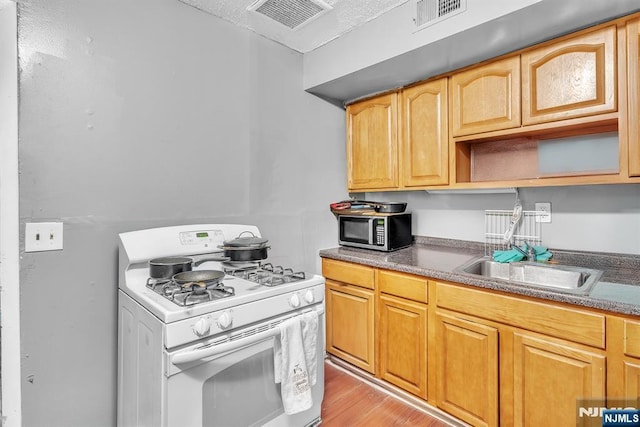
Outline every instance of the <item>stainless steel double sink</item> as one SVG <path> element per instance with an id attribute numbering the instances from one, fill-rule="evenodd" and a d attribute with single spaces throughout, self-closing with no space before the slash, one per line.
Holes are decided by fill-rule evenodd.
<path id="1" fill-rule="evenodd" d="M 551 290 L 576 294 L 588 294 L 593 287 L 599 280 L 602 274 L 601 270 L 565 265 L 523 261 L 508 263 L 499 263 L 486 256 L 473 259 L 453 270 L 458 273 L 464 273 L 487 278 L 501 279 L 512 283 L 544 288 Z"/>

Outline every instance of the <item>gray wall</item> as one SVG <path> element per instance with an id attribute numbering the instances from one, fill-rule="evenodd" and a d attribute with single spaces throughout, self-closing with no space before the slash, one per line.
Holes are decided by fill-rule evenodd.
<path id="1" fill-rule="evenodd" d="M 344 111 L 303 92 L 301 55 L 173 0 L 21 0 L 19 30 L 20 88 L 20 222 L 64 221 L 64 251 L 21 254 L 21 296 L 23 416 L 24 426 L 112 426 L 115 422 L 117 255 L 117 233 L 141 228 L 199 222 L 255 223 L 272 243 L 271 259 L 302 269 L 319 272 L 318 249 L 336 245 L 335 221 L 326 205 L 346 197 L 344 133 Z M 552 201 L 555 221 L 542 231 L 545 241 L 552 247 L 639 253 L 639 186 L 578 187 L 523 190 L 524 202 Z M 402 192 L 371 197 L 407 199 L 415 214 L 414 233 L 481 241 L 483 209 L 511 207 L 513 196 L 449 196 Z"/>
<path id="2" fill-rule="evenodd" d="M 640 184 L 623 185 L 576 186 L 520 189 L 519 196 L 525 210 L 535 210 L 535 202 L 552 202 L 552 222 L 541 224 L 542 243 L 550 248 L 586 251 L 640 254 Z M 368 198 L 392 201 L 408 201 L 408 207 L 413 213 L 413 233 L 419 235 L 484 242 L 484 211 L 494 209 L 513 209 L 516 194 L 443 194 L 435 192 L 414 191 L 391 193 L 367 193 Z"/>
<path id="3" fill-rule="evenodd" d="M 348 101 L 377 92 L 388 90 L 488 59 L 604 21 L 640 10 L 638 0 L 593 1 L 575 0 L 467 0 L 467 10 L 417 32 L 413 21 L 416 16 L 416 1 L 408 1 L 360 27 L 304 55 L 304 87 L 311 92 L 335 101 Z"/>
<path id="4" fill-rule="evenodd" d="M 19 113 L 20 223 L 54 220 L 64 222 L 64 251 L 21 254 L 21 295 L 23 418 L 24 426 L 114 426 L 116 408 L 117 232 L 160 226 L 201 222 L 255 223 L 272 243 L 271 258 L 301 269 L 318 271 L 317 248 L 335 245 L 335 222 L 326 205 L 345 195 L 344 111 L 302 91 L 302 55 L 173 0 L 32 0 L 19 1 L 20 108 Z"/>

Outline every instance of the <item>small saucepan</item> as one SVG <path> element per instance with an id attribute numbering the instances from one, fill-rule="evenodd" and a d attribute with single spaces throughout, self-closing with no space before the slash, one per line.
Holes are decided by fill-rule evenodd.
<path id="1" fill-rule="evenodd" d="M 187 271 L 192 271 L 193 267 L 207 261 L 228 261 L 230 258 L 212 254 L 210 255 L 205 255 L 189 257 L 164 257 L 152 259 L 149 261 L 150 273 L 150 277 L 156 279 L 171 279 L 175 274 Z"/>

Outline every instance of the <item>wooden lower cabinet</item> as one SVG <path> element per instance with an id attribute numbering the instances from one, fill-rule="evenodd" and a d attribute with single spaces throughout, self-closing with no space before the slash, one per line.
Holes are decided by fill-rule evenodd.
<path id="1" fill-rule="evenodd" d="M 640 397 L 640 359 L 636 359 L 634 360 L 629 358 L 623 362 L 624 368 L 624 397 L 638 400 Z"/>
<path id="2" fill-rule="evenodd" d="M 356 366 L 370 373 L 375 373 L 374 317 L 374 291 L 368 289 L 326 280 L 326 341 L 327 351 Z"/>
<path id="3" fill-rule="evenodd" d="M 606 359 L 602 351 L 585 349 L 568 342 L 560 342 L 538 335 L 534 336 L 523 332 L 514 333 L 513 364 L 514 426 L 531 426 L 548 425 L 551 421 L 558 426 L 576 426 L 577 416 L 577 403 L 579 399 L 603 399 L 606 395 Z"/>
<path id="4" fill-rule="evenodd" d="M 640 397 L 640 319 L 636 316 L 615 315 L 555 302 L 538 300 L 451 283 L 440 282 L 414 275 L 332 260 L 323 260 L 323 273 L 326 278 L 326 345 L 329 353 L 406 391 L 474 426 L 578 426 L 577 407 L 578 399 L 625 399 L 637 402 Z"/>
<path id="5" fill-rule="evenodd" d="M 614 316 L 608 316 L 608 322 L 607 337 L 608 341 L 607 350 L 608 359 L 607 364 L 608 381 L 607 394 L 618 399 L 629 399 L 640 405 L 640 320 Z"/>
<path id="6" fill-rule="evenodd" d="M 497 426 L 499 422 L 498 417 L 498 386 L 499 374 L 498 329 L 485 325 L 480 322 L 473 322 L 440 312 L 436 316 L 436 358 L 437 406 L 447 412 L 475 426 Z"/>
<path id="7" fill-rule="evenodd" d="M 380 295 L 379 300 L 379 319 L 378 323 L 379 361 L 378 377 L 403 389 L 425 400 L 427 399 L 427 305 L 388 295 Z"/>
<path id="8" fill-rule="evenodd" d="M 431 302 L 435 297 L 436 313 L 436 328 L 435 343 L 428 343 L 436 348 L 437 366 L 436 374 L 438 407 L 474 426 L 537 426 L 541 425 L 576 426 L 578 399 L 601 399 L 606 397 L 607 361 L 604 340 L 604 316 L 585 310 L 548 302 L 543 305 L 538 301 L 447 283 L 436 283 Z M 547 319 L 554 319 L 555 327 L 548 324 Z M 594 329 L 588 333 L 583 333 L 582 328 Z"/>

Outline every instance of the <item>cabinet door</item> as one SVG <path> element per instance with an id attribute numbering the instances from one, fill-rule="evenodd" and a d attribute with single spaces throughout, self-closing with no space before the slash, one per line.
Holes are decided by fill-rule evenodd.
<path id="1" fill-rule="evenodd" d="M 623 350 L 625 356 L 622 362 L 624 367 L 623 382 L 623 387 L 624 397 L 640 399 L 640 322 L 627 319 L 623 321 L 624 333 L 622 338 Z"/>
<path id="2" fill-rule="evenodd" d="M 448 184 L 448 127 L 447 78 L 437 80 L 403 90 L 401 95 L 402 139 L 402 156 L 401 169 L 403 173 L 403 185 L 407 187 Z"/>
<path id="3" fill-rule="evenodd" d="M 628 104 L 629 108 L 628 112 L 629 146 L 629 174 L 632 176 L 640 176 L 640 53 L 640 20 L 634 20 L 627 26 L 628 48 L 628 86 L 629 93 Z"/>
<path id="4" fill-rule="evenodd" d="M 451 77 L 453 136 L 459 136 L 518 127 L 521 123 L 520 102 L 520 56 L 515 56 L 480 66 L 455 74 Z"/>
<path id="5" fill-rule="evenodd" d="M 527 125 L 616 111 L 617 107 L 616 96 L 616 27 L 609 27 L 601 30 L 542 47 L 522 54 L 522 82 L 523 86 L 522 101 L 523 124 Z"/>
<path id="6" fill-rule="evenodd" d="M 499 370 L 498 351 L 498 330 L 490 326 L 461 319 L 439 312 L 436 316 L 436 358 L 437 406 L 447 412 L 475 426 L 498 426 L 498 375 Z"/>
<path id="7" fill-rule="evenodd" d="M 629 359 L 624 361 L 624 391 L 625 395 L 621 397 L 636 399 L 640 398 L 640 359 L 633 360 Z"/>
<path id="8" fill-rule="evenodd" d="M 529 336 L 523 333 L 514 333 L 514 426 L 525 426 L 547 425 L 552 419 L 554 425 L 565 426 L 576 424 L 577 399 L 602 399 L 605 395 L 605 356 L 600 354 L 582 349 L 571 343 L 560 344 L 543 338 Z"/>
<path id="9" fill-rule="evenodd" d="M 379 321 L 378 325 L 379 337 L 379 377 L 397 386 L 426 400 L 427 396 L 426 380 L 427 376 L 427 305 L 382 294 L 379 299 Z"/>
<path id="10" fill-rule="evenodd" d="M 328 352 L 354 365 L 371 373 L 375 373 L 374 340 L 374 291 L 330 281 L 326 281 L 326 344 Z"/>
<path id="11" fill-rule="evenodd" d="M 397 103 L 397 94 L 393 93 L 380 96 L 347 106 L 347 160 L 348 186 L 349 190 L 397 188 L 398 182 Z"/>

